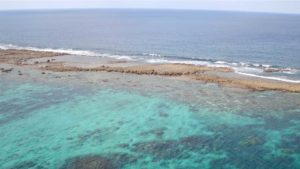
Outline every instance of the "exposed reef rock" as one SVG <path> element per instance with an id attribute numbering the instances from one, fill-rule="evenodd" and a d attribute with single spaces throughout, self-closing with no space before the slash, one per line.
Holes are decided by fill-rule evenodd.
<path id="1" fill-rule="evenodd" d="M 256 78 L 252 78 L 246 79 L 231 77 L 223 77 L 216 75 L 208 75 L 202 74 L 204 75 L 198 75 L 193 77 L 193 79 L 213 83 L 215 83 L 228 86 L 236 87 L 258 91 L 274 90 L 279 91 L 296 92 L 300 92 L 300 84 L 296 83 L 288 83 L 275 81 L 267 80 Z"/>
<path id="2" fill-rule="evenodd" d="M 0 50 L 0 63 L 7 63 L 20 65 L 27 60 L 30 59 L 36 58 L 51 57 L 63 55 L 67 55 L 63 53 L 45 52 L 44 52 L 25 50 L 21 50 L 9 49 L 7 50 Z M 39 62 L 35 63 L 38 64 Z"/>
<path id="3" fill-rule="evenodd" d="M 224 67 L 214 67 L 200 66 L 181 64 L 164 64 L 154 65 L 134 66 L 122 67 L 104 66 L 92 68 L 74 67 L 66 66 L 62 63 L 56 63 L 47 65 L 44 69 L 51 71 L 62 72 L 72 71 L 85 72 L 96 72 L 101 71 L 110 72 L 127 73 L 141 75 L 156 75 L 174 77 L 182 77 L 191 80 L 197 80 L 209 83 L 216 83 L 222 85 L 247 89 L 258 91 L 274 90 L 281 91 L 296 92 L 300 92 L 300 84 L 296 83 L 278 82 L 280 81 L 267 80 L 259 78 L 243 78 L 235 76 L 229 76 L 219 75 L 219 73 L 231 73 L 234 71 L 230 68 Z"/>
<path id="4" fill-rule="evenodd" d="M 237 75 L 231 67 L 219 67 L 201 66 L 186 64 L 157 64 L 137 63 L 130 61 L 126 61 L 114 59 L 107 59 L 96 64 L 89 63 L 84 65 L 80 60 L 70 61 L 72 57 L 71 55 L 68 59 L 69 60 L 59 61 L 58 57 L 55 59 L 49 57 L 51 57 L 67 55 L 63 53 L 43 52 L 24 50 L 15 50 L 11 49 L 9 50 L 0 50 L 0 63 L 23 65 L 28 65 L 34 68 L 51 71 L 60 72 L 112 72 L 133 74 L 140 75 L 156 75 L 170 77 L 174 77 L 187 80 L 197 80 L 208 83 L 214 83 L 226 86 L 248 89 L 258 91 L 273 90 L 291 92 L 300 92 L 300 83 L 294 83 L 251 77 L 246 77 L 241 75 Z M 42 58 L 46 59 L 45 61 L 36 59 Z M 8 72 L 11 70 L 2 70 L 2 72 Z M 265 71 L 274 71 L 276 70 L 270 69 Z"/>
<path id="5" fill-rule="evenodd" d="M 9 72 L 13 71 L 13 68 L 6 69 L 2 68 L 1 67 L 1 71 L 5 73 L 9 73 Z"/>

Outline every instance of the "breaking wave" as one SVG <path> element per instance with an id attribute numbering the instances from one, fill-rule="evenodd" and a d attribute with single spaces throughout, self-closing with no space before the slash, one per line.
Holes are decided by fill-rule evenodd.
<path id="1" fill-rule="evenodd" d="M 67 49 L 59 48 L 55 49 L 51 48 L 43 48 L 29 47 L 25 47 L 9 44 L 0 44 L 0 49 L 6 50 L 10 49 L 21 50 L 27 50 L 43 52 L 51 52 L 68 54 L 73 55 L 89 56 L 98 57 L 107 57 L 119 59 L 125 59 L 130 60 L 134 59 L 130 56 L 122 55 L 117 55 L 101 53 L 93 52 L 94 51 L 82 50 Z"/>

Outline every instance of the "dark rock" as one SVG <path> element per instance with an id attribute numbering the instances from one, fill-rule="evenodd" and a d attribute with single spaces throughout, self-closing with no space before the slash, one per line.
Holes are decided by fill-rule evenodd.
<path id="1" fill-rule="evenodd" d="M 19 76 L 23 75 L 21 71 L 18 71 L 18 75 L 21 75 Z"/>
<path id="2" fill-rule="evenodd" d="M 116 168 L 110 160 L 104 157 L 97 155 L 93 155 L 95 156 L 89 156 L 77 157 L 67 160 L 63 166 L 59 169 L 116 169 Z"/>
<path id="3" fill-rule="evenodd" d="M 265 67 L 264 72 L 268 73 L 279 72 L 282 70 L 275 68 L 266 68 Z"/>
<path id="4" fill-rule="evenodd" d="M 159 112 L 159 116 L 162 117 L 169 117 L 169 114 L 164 112 Z"/>
<path id="5" fill-rule="evenodd" d="M 10 69 L 3 69 L 2 72 L 7 73 L 13 71 L 13 68 L 8 68 Z"/>

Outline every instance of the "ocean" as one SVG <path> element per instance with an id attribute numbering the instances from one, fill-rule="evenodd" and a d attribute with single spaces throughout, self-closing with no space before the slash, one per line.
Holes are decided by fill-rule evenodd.
<path id="1" fill-rule="evenodd" d="M 223 86 L 212 83 L 205 83 L 157 76 L 126 74 L 107 72 L 60 72 L 42 71 L 29 67 L 0 64 L 0 68 L 14 68 L 10 73 L 0 72 L 0 169 L 74 169 L 103 167 L 102 169 L 272 169 L 300 169 L 300 93 L 273 91 L 261 92 Z M 300 66 L 299 54 L 300 16 L 293 15 L 229 12 L 162 10 L 59 10 L 55 11 L 0 11 L 0 49 L 28 49 L 42 51 L 59 51 L 68 53 L 99 57 L 110 57 L 156 63 L 165 62 L 177 63 L 208 64 L 212 66 L 230 66 L 235 68 L 237 72 L 295 82 L 299 81 L 297 72 Z M 270 74 L 261 70 L 270 66 L 283 71 Z"/>
<path id="2" fill-rule="evenodd" d="M 235 68 L 237 72 L 249 75 L 254 75 L 262 77 L 269 77 L 281 80 L 300 82 L 300 15 L 284 14 L 255 13 L 208 11 L 168 10 L 108 9 L 94 10 L 73 10 L 19 11 L 0 11 L 0 48 L 24 48 L 44 50 L 58 50 L 73 54 L 80 54 L 98 56 L 104 56 L 140 60 L 154 63 L 173 62 L 212 65 L 230 66 Z M 278 71 L 271 73 L 266 73 L 262 70 L 272 67 Z"/>

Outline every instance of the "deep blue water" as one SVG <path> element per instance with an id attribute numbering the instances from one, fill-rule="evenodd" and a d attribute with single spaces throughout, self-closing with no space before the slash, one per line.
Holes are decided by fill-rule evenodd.
<path id="1" fill-rule="evenodd" d="M 219 60 L 231 62 L 240 62 L 266 64 L 284 67 L 300 68 L 300 15 L 232 12 L 202 11 L 170 10 L 142 10 L 100 9 L 95 10 L 19 11 L 4 11 L 0 12 L 0 43 L 43 48 L 59 48 L 83 50 L 89 50 L 101 53 L 125 55 L 141 57 L 156 57 L 165 58 L 206 59 Z"/>

